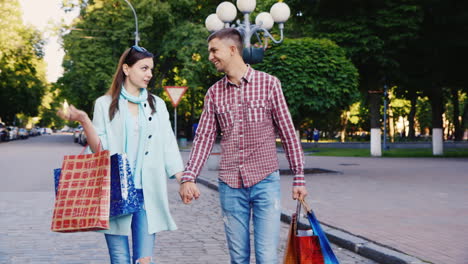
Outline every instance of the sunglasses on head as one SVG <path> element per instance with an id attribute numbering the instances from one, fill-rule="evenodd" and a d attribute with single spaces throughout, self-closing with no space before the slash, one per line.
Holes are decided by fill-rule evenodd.
<path id="1" fill-rule="evenodd" d="M 139 52 L 146 52 L 148 51 L 144 48 L 136 45 L 134 45 L 130 48 L 133 49 Z"/>
<path id="2" fill-rule="evenodd" d="M 125 61 L 128 61 L 126 60 L 130 57 L 129 56 L 132 52 L 134 50 L 141 53 L 148 52 L 145 48 L 135 45 L 133 45 L 130 49 L 126 56 Z"/>

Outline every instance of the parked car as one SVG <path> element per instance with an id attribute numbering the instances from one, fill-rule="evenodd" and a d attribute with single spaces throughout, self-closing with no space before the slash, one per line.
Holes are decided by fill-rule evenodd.
<path id="1" fill-rule="evenodd" d="M 10 126 L 7 127 L 8 133 L 8 140 L 14 140 L 18 139 L 18 127 Z"/>
<path id="2" fill-rule="evenodd" d="M 0 141 L 7 141 L 9 136 L 8 131 L 4 123 L 0 123 Z"/>
<path id="3" fill-rule="evenodd" d="M 79 126 L 73 129 L 73 138 L 75 143 L 78 143 L 79 141 L 81 131 L 83 131 L 83 129 L 81 125 L 79 125 Z"/>
<path id="4" fill-rule="evenodd" d="M 49 135 L 53 133 L 51 132 L 53 132 L 51 128 L 42 128 L 42 134 L 48 134 Z"/>
<path id="5" fill-rule="evenodd" d="M 18 131 L 18 135 L 20 139 L 27 139 L 29 136 L 29 131 L 28 133 L 27 129 L 24 128 L 20 128 Z"/>
<path id="6" fill-rule="evenodd" d="M 85 130 L 81 130 L 80 135 L 79 133 L 79 138 L 78 143 L 84 146 L 87 145 L 87 140 L 86 135 L 84 131 Z"/>
<path id="7" fill-rule="evenodd" d="M 33 127 L 29 130 L 29 136 L 36 136 L 38 134 L 36 129 L 37 128 Z"/>

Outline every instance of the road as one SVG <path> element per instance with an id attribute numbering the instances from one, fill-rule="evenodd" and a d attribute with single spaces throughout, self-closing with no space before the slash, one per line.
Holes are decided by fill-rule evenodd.
<path id="1" fill-rule="evenodd" d="M 0 145 L 0 219 L 0 263 L 49 263 L 67 263 L 72 264 L 93 263 L 97 264 L 110 263 L 103 235 L 95 232 L 65 234 L 50 232 L 50 226 L 54 201 L 53 168 L 60 167 L 63 155 L 80 153 L 82 147 L 72 142 L 72 136 L 56 134 L 36 137 L 25 140 L 2 143 Z M 229 260 L 220 212 L 217 192 L 200 185 L 203 196 L 191 206 L 183 205 L 177 195 L 178 185 L 173 180 L 168 186 L 171 211 L 179 228 L 177 231 L 158 233 L 154 253 L 156 264 L 180 264 L 184 263 L 197 264 L 216 264 L 229 263 Z M 334 246 L 335 251 L 342 264 L 372 264 L 377 263 L 348 251 Z M 283 254 L 288 225 L 282 224 L 280 256 Z"/>

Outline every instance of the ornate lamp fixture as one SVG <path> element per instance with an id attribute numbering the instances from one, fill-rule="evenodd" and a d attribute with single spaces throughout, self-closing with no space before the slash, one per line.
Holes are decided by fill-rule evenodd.
<path id="1" fill-rule="evenodd" d="M 255 20 L 255 24 L 251 24 L 250 19 L 250 14 L 255 10 L 256 0 L 236 0 L 237 8 L 230 2 L 226 1 L 218 5 L 215 14 L 210 14 L 205 21 L 205 25 L 209 32 L 213 32 L 225 28 L 234 27 L 240 31 L 244 39 L 244 43 L 243 58 L 247 63 L 254 64 L 262 61 L 264 55 L 264 51 L 268 45 L 268 39 L 271 39 L 274 43 L 278 44 L 283 41 L 283 34 L 284 24 L 288 19 L 290 15 L 290 10 L 287 4 L 280 2 L 276 3 L 271 7 L 270 12 L 262 12 L 258 14 Z M 272 28 L 275 22 L 277 23 L 280 31 L 280 39 L 276 40 L 269 32 Z M 242 13 L 244 17 L 243 22 L 237 19 L 237 27 L 232 23 L 235 19 L 237 15 L 237 9 Z M 251 37 L 255 34 L 261 47 L 251 47 Z M 263 41 L 259 33 L 263 33 Z"/>

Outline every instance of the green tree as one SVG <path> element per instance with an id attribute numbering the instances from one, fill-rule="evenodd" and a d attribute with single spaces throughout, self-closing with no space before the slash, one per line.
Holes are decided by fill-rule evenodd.
<path id="1" fill-rule="evenodd" d="M 346 49 L 348 55 L 359 70 L 361 92 L 368 97 L 367 101 L 369 105 L 371 129 L 376 128 L 380 129 L 381 125 L 380 109 L 382 102 L 382 88 L 384 83 L 391 84 L 398 84 L 399 69 L 400 65 L 399 54 L 408 48 L 408 42 L 416 38 L 422 19 L 422 11 L 416 0 L 385 0 L 371 1 L 364 0 L 342 1 L 331 0 L 327 1 L 316 1 L 315 7 L 304 9 L 304 16 L 309 16 L 315 33 L 319 36 L 329 38 L 337 42 L 337 44 Z M 375 145 L 379 151 L 375 151 L 373 155 L 380 153 L 380 146 Z"/>
<path id="2" fill-rule="evenodd" d="M 188 111 L 188 104 L 197 106 L 201 104 L 203 91 L 212 84 L 213 76 L 213 69 L 208 66 L 206 50 L 206 38 L 209 33 L 202 27 L 205 17 L 216 8 L 217 1 L 194 1 L 182 0 L 164 1 L 142 0 L 133 4 L 138 16 L 140 39 L 139 45 L 143 46 L 155 54 L 155 65 L 153 81 L 149 85 L 150 91 L 165 98 L 162 87 L 166 85 L 187 85 L 191 88 L 179 106 L 184 117 L 188 113 L 189 119 L 194 111 Z M 107 91 L 120 55 L 124 50 L 134 44 L 134 34 L 135 28 L 133 14 L 127 4 L 122 0 L 104 1 L 99 0 L 66 3 L 66 8 L 80 8 L 81 12 L 80 18 L 69 29 L 64 31 L 64 48 L 67 52 L 63 63 L 65 70 L 64 76 L 58 81 L 58 87 L 61 91 L 61 97 L 90 113 L 95 99 Z M 192 97 L 190 103 L 185 100 Z"/>
<path id="3" fill-rule="evenodd" d="M 280 45 L 276 45 L 267 50 L 264 61 L 256 67 L 278 77 L 282 83 L 283 91 L 287 100 L 293 119 L 298 128 L 300 123 L 307 118 L 318 118 L 327 113 L 332 112 L 338 113 L 342 110 L 347 108 L 358 99 L 359 94 L 358 87 L 358 72 L 350 60 L 346 58 L 345 51 L 330 40 L 324 39 L 300 38 L 302 39 L 287 39 Z"/>
<path id="4" fill-rule="evenodd" d="M 161 76 L 158 77 L 164 85 L 180 85 L 189 87 L 178 108 L 179 118 L 177 123 L 183 125 L 179 127 L 185 128 L 184 135 L 192 137 L 191 128 L 196 119 L 201 115 L 203 100 L 205 94 L 210 85 L 220 78 L 215 69 L 208 60 L 207 43 L 206 38 L 207 32 L 203 25 L 190 22 L 183 22 L 165 34 L 163 41 L 164 45 L 161 48 L 160 55 L 158 59 Z M 172 104 L 167 106 L 172 109 Z"/>
<path id="5" fill-rule="evenodd" d="M 5 122 L 10 123 L 14 122 L 16 114 L 23 114 L 29 116 L 33 116 L 37 115 L 39 106 L 46 86 L 45 73 L 45 65 L 43 61 L 43 41 L 39 32 L 32 28 L 24 25 L 21 16 L 19 3 L 15 0 L 12 1 L 0 0 L 0 34 L 0 116 Z"/>

